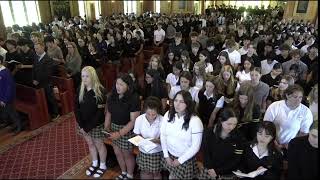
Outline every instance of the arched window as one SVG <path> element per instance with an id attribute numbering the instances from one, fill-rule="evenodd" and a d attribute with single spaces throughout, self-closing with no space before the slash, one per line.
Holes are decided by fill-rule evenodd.
<path id="1" fill-rule="evenodd" d="M 157 0 L 156 2 L 155 0 L 155 11 L 156 13 L 160 13 L 160 5 L 161 1 Z"/>
<path id="2" fill-rule="evenodd" d="M 0 1 L 0 4 L 3 16 L 5 26 L 13 26 L 11 25 L 17 24 L 20 26 L 31 25 L 33 22 L 37 24 L 40 22 L 40 16 L 39 9 L 37 1 L 32 1 L 27 0 L 29 1 Z"/>
<path id="3" fill-rule="evenodd" d="M 86 5 L 84 0 L 78 0 L 79 14 L 83 19 L 86 14 Z"/>

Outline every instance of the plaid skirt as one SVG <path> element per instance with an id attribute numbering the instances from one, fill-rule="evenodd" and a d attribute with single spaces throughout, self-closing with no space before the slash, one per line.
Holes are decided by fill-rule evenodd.
<path id="1" fill-rule="evenodd" d="M 196 163 L 196 159 L 197 158 L 193 157 L 182 164 L 176 167 L 171 166 L 167 164 L 165 159 L 163 156 L 161 161 L 162 165 L 163 168 L 168 170 L 170 174 L 171 175 L 178 179 L 193 179 L 198 177 L 199 173 L 199 169 Z M 174 156 L 169 153 L 169 157 L 173 159 L 178 159 L 178 158 Z"/>
<path id="2" fill-rule="evenodd" d="M 237 180 L 238 178 L 238 177 L 232 174 L 230 175 L 222 175 L 215 178 L 211 177 L 208 172 L 208 169 L 207 168 L 203 168 L 200 170 L 200 174 L 198 178 L 199 179 L 204 179 L 219 180 Z"/>
<path id="3" fill-rule="evenodd" d="M 132 150 L 133 148 L 133 144 L 128 141 L 128 139 L 132 138 L 134 135 L 132 131 L 129 132 L 125 135 L 116 140 L 114 140 L 113 139 L 112 144 L 117 146 L 121 149 L 126 150 Z M 118 131 L 124 127 L 124 125 L 117 125 L 113 123 L 111 123 L 111 131 L 114 132 Z"/>
<path id="4" fill-rule="evenodd" d="M 162 152 L 155 153 L 149 154 L 144 153 L 140 151 L 138 155 L 137 154 L 136 162 L 138 166 L 139 170 L 155 173 L 156 173 L 160 172 L 162 168 L 161 164 Z"/>
<path id="5" fill-rule="evenodd" d="M 87 134 L 91 137 L 97 139 L 103 139 L 105 138 L 105 134 L 101 132 L 103 131 L 101 130 L 104 130 L 104 124 L 102 124 L 94 128 L 90 131 Z M 82 135 L 84 135 L 80 132 L 80 128 L 78 125 L 77 128 L 77 134 Z"/>

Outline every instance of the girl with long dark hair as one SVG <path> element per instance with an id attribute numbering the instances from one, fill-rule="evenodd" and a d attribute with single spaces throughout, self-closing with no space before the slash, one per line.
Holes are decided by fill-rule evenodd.
<path id="1" fill-rule="evenodd" d="M 135 120 L 140 114 L 140 102 L 138 94 L 134 90 L 133 81 L 130 75 L 126 74 L 121 74 L 117 79 L 110 96 L 107 101 L 107 105 L 105 119 L 105 129 L 110 132 L 111 135 L 109 137 L 112 141 L 112 145 L 117 159 L 122 172 L 117 178 L 122 179 L 127 178 L 132 179 L 134 170 L 135 162 L 134 156 L 132 152 L 134 146 L 127 140 L 133 137 L 132 130 L 134 126 Z"/>
<path id="2" fill-rule="evenodd" d="M 276 127 L 272 122 L 264 121 L 259 124 L 257 129 L 256 136 L 250 145 L 246 147 L 244 152 L 243 159 L 242 163 L 240 168 L 241 172 L 248 173 L 262 168 L 266 168 L 268 170 L 254 178 L 256 179 L 265 180 L 270 179 L 279 180 L 281 175 L 282 161 L 283 163 L 282 155 L 276 148 L 274 143 L 276 136 Z"/>
<path id="3" fill-rule="evenodd" d="M 199 151 L 201 143 L 203 130 L 203 126 L 201 121 L 199 117 L 195 115 L 195 106 L 191 95 L 188 91 L 182 90 L 175 94 L 173 99 L 174 101 L 173 105 L 169 111 L 164 115 L 163 122 L 161 126 L 161 133 L 160 138 L 164 156 L 163 163 L 163 167 L 167 169 L 170 172 L 169 179 L 189 179 L 196 178 L 198 174 L 196 163 L 195 154 Z"/>
<path id="4" fill-rule="evenodd" d="M 253 139 L 256 135 L 257 126 L 260 121 L 259 119 L 260 117 L 260 109 L 259 105 L 254 102 L 254 90 L 251 86 L 247 86 L 243 88 L 242 88 L 236 93 L 234 102 L 233 103 L 233 108 L 236 114 L 239 121 L 237 129 L 238 128 L 239 129 L 248 141 L 252 141 Z"/>
<path id="5" fill-rule="evenodd" d="M 161 79 L 160 75 L 158 71 L 153 69 L 148 69 L 145 76 L 145 84 L 144 88 L 143 99 L 145 99 L 150 96 L 154 96 L 159 98 L 161 100 L 163 108 L 163 114 L 165 109 L 166 108 L 168 96 L 166 86 L 164 86 L 164 82 Z M 160 111 L 159 113 L 161 113 Z"/>
<path id="6" fill-rule="evenodd" d="M 242 143 L 244 142 L 242 137 L 239 133 L 236 128 L 238 122 L 235 112 L 230 108 L 226 108 L 221 112 L 216 125 L 212 128 L 208 128 L 204 134 L 202 145 L 204 159 L 203 163 L 204 167 L 201 172 L 199 179 L 216 179 L 220 178 L 222 179 L 235 177 L 232 175 L 232 171 L 237 170 L 240 164 L 243 152 L 243 148 Z"/>

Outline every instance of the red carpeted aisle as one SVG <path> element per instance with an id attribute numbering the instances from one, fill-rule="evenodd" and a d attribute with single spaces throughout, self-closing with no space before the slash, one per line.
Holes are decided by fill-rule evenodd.
<path id="1" fill-rule="evenodd" d="M 88 149 L 84 139 L 75 133 L 75 120 L 73 115 L 56 124 L 37 136 L 21 144 L 17 145 L 0 155 L 0 179 L 6 179 L 10 178 L 19 179 L 55 179 L 66 171 L 83 158 L 89 154 Z"/>

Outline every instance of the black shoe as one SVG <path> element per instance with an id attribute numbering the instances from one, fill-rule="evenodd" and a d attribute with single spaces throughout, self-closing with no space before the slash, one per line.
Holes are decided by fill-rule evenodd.
<path id="1" fill-rule="evenodd" d="M 9 123 L 1 123 L 0 125 L 0 129 L 3 128 L 7 127 L 8 125 L 9 127 Z"/>

